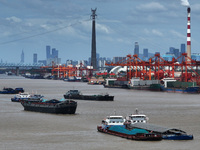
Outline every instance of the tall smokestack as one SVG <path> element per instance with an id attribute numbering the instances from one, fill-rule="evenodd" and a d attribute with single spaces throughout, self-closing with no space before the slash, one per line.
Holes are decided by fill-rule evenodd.
<path id="1" fill-rule="evenodd" d="M 189 6 L 187 9 L 188 18 L 187 16 L 187 55 L 190 59 L 191 57 L 191 29 L 190 31 L 191 27 L 190 25 L 191 21 L 190 15 L 191 9 Z"/>

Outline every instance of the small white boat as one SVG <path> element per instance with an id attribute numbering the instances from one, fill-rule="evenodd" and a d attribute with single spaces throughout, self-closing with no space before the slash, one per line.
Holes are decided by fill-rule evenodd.
<path id="1" fill-rule="evenodd" d="M 12 98 L 11 99 L 12 102 L 20 102 L 22 100 L 31 100 L 29 99 L 34 100 L 40 100 L 43 96 L 44 98 L 44 96 L 36 94 L 22 93 L 18 93 L 20 94 L 17 94 Z"/>
<path id="2" fill-rule="evenodd" d="M 119 126 L 124 125 L 125 119 L 123 116 L 108 116 L 103 120 L 102 121 L 102 125 L 109 125 L 107 126 L 114 125 L 121 125 Z"/>
<path id="3" fill-rule="evenodd" d="M 132 124 L 137 123 L 148 123 L 146 122 L 150 119 L 144 114 L 140 114 L 137 109 L 136 109 L 135 113 L 127 116 L 126 119 L 126 123 Z"/>

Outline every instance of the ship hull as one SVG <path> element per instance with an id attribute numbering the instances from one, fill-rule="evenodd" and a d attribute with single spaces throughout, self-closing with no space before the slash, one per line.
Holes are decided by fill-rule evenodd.
<path id="1" fill-rule="evenodd" d="M 30 111 L 46 113 L 63 114 L 75 114 L 77 106 L 77 103 L 76 102 L 70 103 L 66 103 L 52 104 L 48 104 L 40 102 L 36 102 L 22 101 L 21 103 L 24 108 L 25 111 Z"/>
<path id="2" fill-rule="evenodd" d="M 132 86 L 128 85 L 128 88 L 131 89 L 138 90 L 142 90 L 155 91 L 161 91 L 161 89 L 160 84 L 150 84 L 152 85 L 148 85 L 144 86 L 146 85 L 142 86 L 143 85 L 139 86 L 138 85 L 136 86 Z"/>
<path id="3" fill-rule="evenodd" d="M 189 93 L 193 94 L 197 93 L 195 94 L 200 93 L 200 87 L 195 87 L 181 88 L 166 88 L 162 86 L 161 87 L 162 91 L 174 93 Z"/>
<path id="4" fill-rule="evenodd" d="M 104 95 L 64 95 L 64 98 L 67 99 L 71 99 L 84 100 L 99 101 L 113 101 L 114 100 L 114 96 Z"/>
<path id="5" fill-rule="evenodd" d="M 193 140 L 193 135 L 167 135 L 163 136 L 163 139 L 168 140 Z"/>

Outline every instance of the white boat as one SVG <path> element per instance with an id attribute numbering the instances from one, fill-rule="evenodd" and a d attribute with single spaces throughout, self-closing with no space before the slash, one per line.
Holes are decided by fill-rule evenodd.
<path id="1" fill-rule="evenodd" d="M 136 110 L 134 114 L 131 114 L 126 117 L 126 123 L 132 124 L 137 123 L 148 123 L 146 122 L 150 119 L 144 114 L 140 114 L 136 108 Z"/>
<path id="2" fill-rule="evenodd" d="M 44 96 L 36 94 L 22 93 L 18 93 L 20 94 L 17 94 L 12 98 L 11 99 L 12 102 L 20 102 L 22 100 L 31 100 L 29 99 L 34 100 L 40 100 L 43 96 L 44 98 Z"/>
<path id="3" fill-rule="evenodd" d="M 113 125 L 117 125 L 121 126 L 124 125 L 125 119 L 123 116 L 108 116 L 103 120 L 102 121 L 102 125 L 109 125 L 107 126 Z"/>

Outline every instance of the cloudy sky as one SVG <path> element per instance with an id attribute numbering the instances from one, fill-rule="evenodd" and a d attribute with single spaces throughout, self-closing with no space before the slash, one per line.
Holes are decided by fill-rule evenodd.
<path id="1" fill-rule="evenodd" d="M 97 8 L 96 33 L 97 52 L 103 57 L 108 57 L 125 56 L 128 54 L 133 54 L 134 46 L 134 42 L 139 42 L 140 50 L 141 54 L 144 48 L 148 48 L 151 53 L 159 52 L 163 54 L 168 51 L 170 47 L 180 48 L 180 43 L 186 43 L 187 23 L 187 7 L 181 5 L 182 1 L 180 0 L 55 0 L 0 0 L 0 59 L 4 62 L 20 62 L 20 56 L 23 49 L 25 56 L 25 63 L 33 63 L 33 53 L 38 53 L 38 60 L 44 60 L 46 57 L 46 45 L 48 45 L 59 50 L 59 56 L 62 60 L 63 64 L 67 59 L 78 60 L 87 60 L 91 53 L 91 40 L 92 22 L 90 18 L 91 12 L 91 8 Z M 200 0 L 189 0 L 191 11 L 192 53 L 200 53 Z"/>

